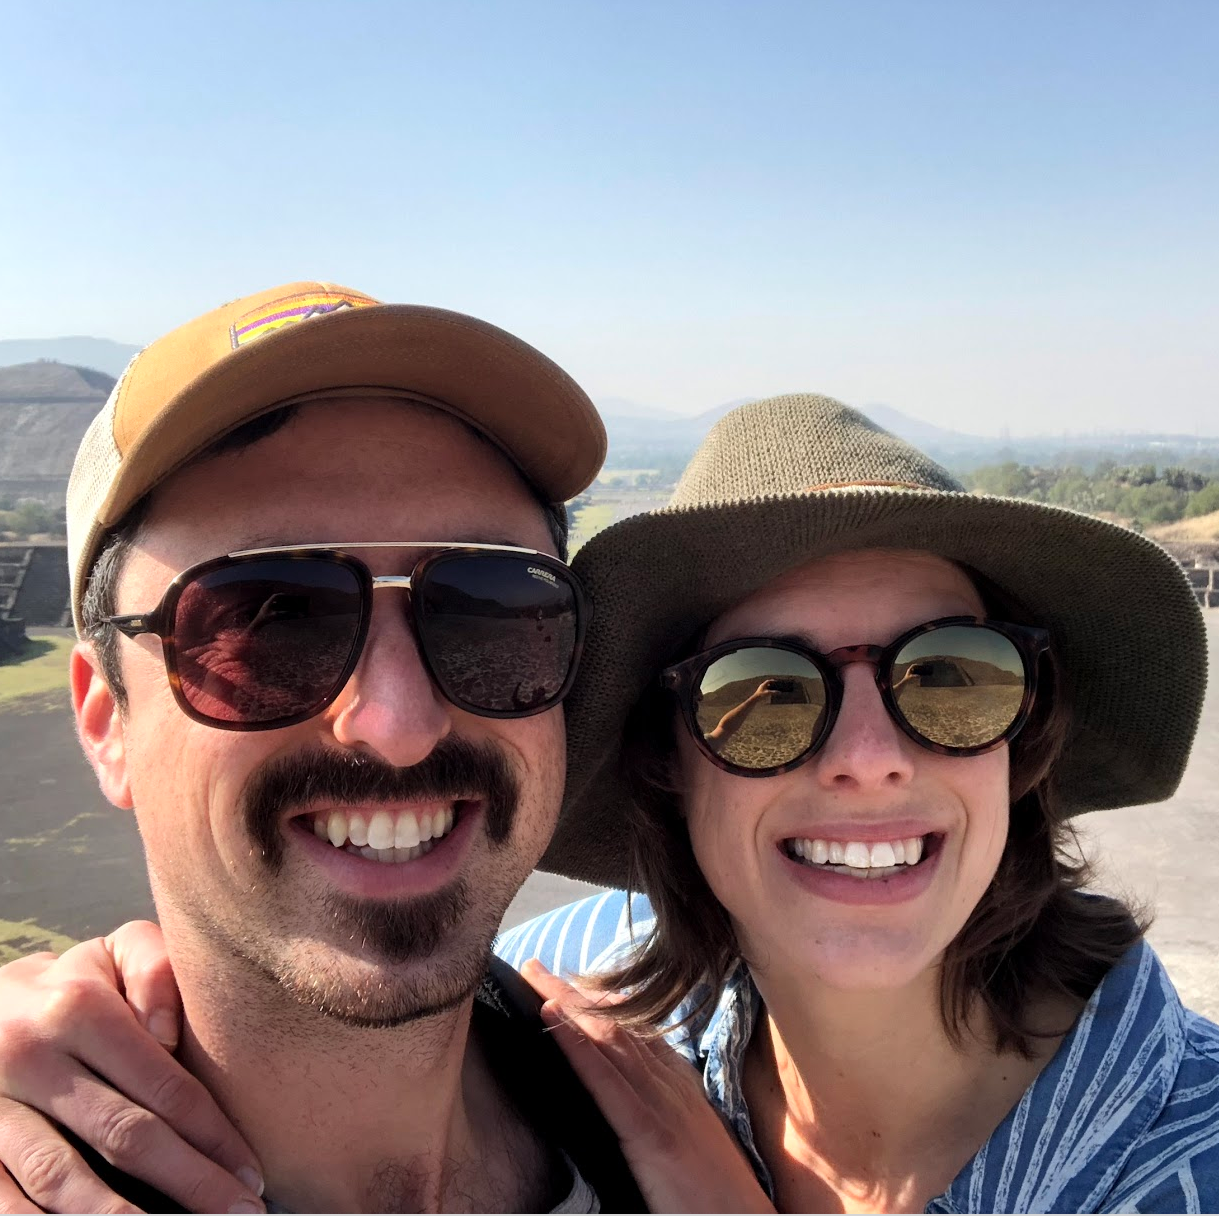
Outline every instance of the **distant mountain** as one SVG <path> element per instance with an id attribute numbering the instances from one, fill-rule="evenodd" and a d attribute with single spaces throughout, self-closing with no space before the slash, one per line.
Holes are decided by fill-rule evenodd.
<path id="1" fill-rule="evenodd" d="M 941 428 L 880 403 L 869 403 L 858 409 L 882 428 L 915 445 L 959 475 L 981 466 L 1009 460 L 1029 464 L 1076 464 L 1089 468 L 1102 456 L 1129 462 L 1152 462 L 1162 465 L 1219 457 L 1219 439 L 1154 433 L 1065 435 L 1010 438 L 987 437 Z M 607 400 L 602 404 L 609 440 L 608 469 L 658 469 L 672 477 L 684 467 L 710 428 L 731 409 L 756 399 L 739 398 L 693 416 L 680 416 L 658 409 L 649 415 L 634 403 L 630 412 L 615 412 L 609 405 L 623 400 Z"/>
<path id="2" fill-rule="evenodd" d="M 712 425 L 729 410 L 753 399 L 742 398 L 718 406 L 694 416 L 680 415 L 663 409 L 642 407 L 621 399 L 606 399 L 598 404 L 603 416 L 609 441 L 608 468 L 658 468 L 674 476 L 686 463 Z"/>
<path id="3" fill-rule="evenodd" d="M 649 408 L 621 399 L 607 399 L 598 404 L 605 420 L 609 439 L 608 468 L 683 467 L 712 426 L 733 409 L 757 399 L 742 396 L 692 416 L 682 416 L 656 408 Z M 997 446 L 998 442 L 954 432 L 931 425 L 881 404 L 872 404 L 861 408 L 862 412 L 885 429 L 935 454 L 990 445 Z"/>
<path id="4" fill-rule="evenodd" d="M 63 493 L 76 450 L 88 424 L 104 403 L 116 379 L 94 369 L 43 361 L 0 368 L 0 490 L 45 497 Z"/>
<path id="5" fill-rule="evenodd" d="M 115 384 L 115 377 L 93 368 L 68 365 L 48 359 L 0 368 L 0 402 L 13 403 L 23 402 L 36 403 L 105 398 Z"/>
<path id="6" fill-rule="evenodd" d="M 874 422 L 889 432 L 922 448 L 958 448 L 999 444 L 997 440 L 945 429 L 905 414 L 884 404 L 872 403 L 861 406 L 859 410 Z"/>
<path id="7" fill-rule="evenodd" d="M 617 397 L 607 397 L 596 402 L 597 408 L 603 419 L 641 419 L 652 420 L 658 418 L 678 418 L 673 411 L 648 405 Z"/>
<path id="8" fill-rule="evenodd" d="M 47 339 L 12 339 L 0 340 L 0 366 L 29 363 L 41 360 L 52 360 L 62 364 L 100 370 L 117 378 L 131 358 L 140 350 L 139 346 L 86 336 L 73 336 Z"/>

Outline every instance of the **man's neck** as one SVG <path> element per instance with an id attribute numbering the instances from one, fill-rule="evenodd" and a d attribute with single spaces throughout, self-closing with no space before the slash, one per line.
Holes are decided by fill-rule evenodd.
<path id="1" fill-rule="evenodd" d="M 239 962 L 210 960 L 206 973 L 195 964 L 176 967 L 186 1015 L 182 1051 L 183 1062 L 204 1082 L 259 1156 L 267 1181 L 266 1195 L 280 1208 L 296 1211 L 513 1211 L 546 1209 L 555 1202 L 557 1166 L 500 1087 L 471 1030 L 472 997 L 454 1009 L 391 1028 L 361 1029 L 308 1009 Z"/>

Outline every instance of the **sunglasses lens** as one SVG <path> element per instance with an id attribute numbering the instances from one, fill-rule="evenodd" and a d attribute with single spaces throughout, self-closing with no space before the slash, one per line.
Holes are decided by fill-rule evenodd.
<path id="1" fill-rule="evenodd" d="M 827 695 L 823 675 L 811 661 L 780 647 L 745 647 L 716 659 L 706 670 L 694 693 L 695 718 L 705 744 L 718 758 L 743 770 L 768 770 L 793 761 L 807 751 L 822 729 L 827 709 Z"/>
<path id="2" fill-rule="evenodd" d="M 579 609 L 575 587 L 563 568 L 528 556 L 481 554 L 441 555 L 429 565 L 413 592 L 420 639 L 436 679 L 450 701 L 471 710 L 507 716 L 522 716 L 539 712 L 555 704 L 572 672 L 579 634 Z"/>
<path id="3" fill-rule="evenodd" d="M 901 714 L 909 726 L 928 742 L 952 748 L 980 749 L 998 740 L 1015 723 L 1024 699 L 1026 685 L 1025 668 L 1020 652 L 1009 638 L 990 628 L 976 624 L 939 627 L 915 637 L 903 648 L 893 663 L 892 680 L 894 697 Z"/>
<path id="4" fill-rule="evenodd" d="M 352 570 L 329 559 L 278 559 L 239 562 L 202 574 L 182 588 L 174 614 L 173 641 L 178 683 L 189 706 L 213 721 L 239 725 L 258 724 L 307 716 L 324 704 L 347 673 L 360 632 L 362 592 L 359 579 Z"/>

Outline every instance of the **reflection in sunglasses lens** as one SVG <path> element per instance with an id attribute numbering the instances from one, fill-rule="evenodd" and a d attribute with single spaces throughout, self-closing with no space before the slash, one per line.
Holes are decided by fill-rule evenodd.
<path id="1" fill-rule="evenodd" d="M 447 697 L 459 705 L 492 712 L 520 712 L 543 706 L 558 696 L 572 668 L 578 631 L 578 614 L 575 591 L 567 579 L 544 564 L 524 556 L 456 555 L 435 560 L 414 593 L 423 646 L 434 672 Z"/>
<path id="2" fill-rule="evenodd" d="M 202 575 L 184 587 L 178 600 L 173 628 L 178 677 L 184 697 L 191 707 L 214 720 L 232 723 L 262 723 L 301 714 L 327 698 L 349 662 L 360 627 L 361 589 L 354 571 L 330 560 L 271 560 L 237 563 Z"/>
<path id="3" fill-rule="evenodd" d="M 762 770 L 784 765 L 806 752 L 820 731 L 827 707 L 824 677 L 810 660 L 779 647 L 746 647 L 716 659 L 705 672 L 695 694 L 696 719 L 705 742 L 714 754 L 730 764 L 746 769 Z"/>
<path id="4" fill-rule="evenodd" d="M 908 725 L 929 742 L 953 748 L 975 748 L 992 743 L 1004 734 L 1017 718 L 1025 693 L 1024 663 L 1014 643 L 999 632 L 976 624 L 939 627 L 912 639 L 895 659 L 891 676 L 895 701 Z"/>

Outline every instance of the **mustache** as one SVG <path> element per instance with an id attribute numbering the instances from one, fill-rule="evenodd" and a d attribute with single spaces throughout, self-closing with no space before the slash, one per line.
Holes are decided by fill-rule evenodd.
<path id="1" fill-rule="evenodd" d="M 418 801 L 444 801 L 480 797 L 484 800 L 487 835 L 493 845 L 502 845 L 510 835 L 519 802 L 519 784 L 502 748 L 489 742 L 477 743 L 445 736 L 425 759 L 410 767 L 394 767 L 372 754 L 314 747 L 268 761 L 248 778 L 241 798 L 242 811 L 247 830 L 273 872 L 282 866 L 285 844 L 278 827 L 284 811 L 325 802 L 339 805 L 408 803 Z"/>

